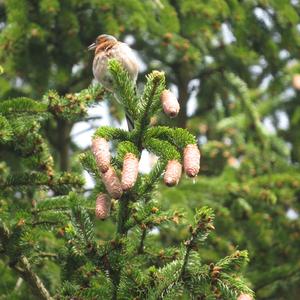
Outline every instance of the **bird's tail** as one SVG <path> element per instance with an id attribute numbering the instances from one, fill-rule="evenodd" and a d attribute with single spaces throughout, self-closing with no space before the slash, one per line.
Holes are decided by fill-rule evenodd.
<path id="1" fill-rule="evenodd" d="M 126 112 L 125 115 L 128 127 L 128 130 L 131 131 L 134 129 L 134 122 L 131 116 Z"/>
<path id="2" fill-rule="evenodd" d="M 128 131 L 132 131 L 134 128 L 134 121 L 130 114 L 129 113 L 125 111 L 125 115 L 128 127 Z M 114 94 L 115 98 L 119 104 L 122 104 L 122 101 L 119 99 L 117 94 L 115 92 Z"/>

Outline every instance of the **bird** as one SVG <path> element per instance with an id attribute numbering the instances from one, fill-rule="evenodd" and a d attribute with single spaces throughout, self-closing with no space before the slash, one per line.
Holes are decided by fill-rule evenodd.
<path id="1" fill-rule="evenodd" d="M 114 36 L 106 34 L 101 34 L 96 38 L 95 42 L 88 46 L 88 50 L 94 50 L 93 69 L 93 74 L 96 80 L 101 83 L 104 88 L 111 92 L 114 92 L 112 77 L 108 69 L 108 61 L 111 59 L 115 59 L 119 61 L 123 67 L 127 72 L 132 81 L 135 83 L 137 79 L 139 71 L 139 66 L 138 61 L 132 49 L 127 44 L 117 40 Z M 132 118 L 129 113 L 125 111 L 126 118 L 128 126 L 128 130 L 131 131 L 134 129 L 134 122 Z"/>

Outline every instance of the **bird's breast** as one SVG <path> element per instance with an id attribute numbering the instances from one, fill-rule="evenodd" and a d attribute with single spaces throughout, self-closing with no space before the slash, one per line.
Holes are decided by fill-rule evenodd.
<path id="1" fill-rule="evenodd" d="M 121 63 L 123 67 L 128 73 L 131 78 L 134 82 L 136 81 L 139 69 L 138 66 L 138 62 L 136 57 L 130 47 L 123 43 L 120 42 L 110 49 L 99 52 L 96 55 L 93 62 L 93 70 L 94 76 L 98 82 L 99 82 L 106 88 L 110 90 L 112 89 L 112 80 L 110 72 L 108 70 L 108 59 L 117 59 Z"/>

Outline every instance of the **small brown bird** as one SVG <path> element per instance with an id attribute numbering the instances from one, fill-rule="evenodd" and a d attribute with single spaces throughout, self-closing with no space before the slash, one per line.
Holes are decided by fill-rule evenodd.
<path id="1" fill-rule="evenodd" d="M 124 43 L 119 41 L 115 37 L 106 34 L 102 34 L 97 37 L 95 42 L 88 47 L 88 50 L 95 50 L 95 54 L 93 62 L 93 72 L 95 79 L 105 87 L 108 91 L 114 92 L 113 89 L 112 78 L 110 73 L 108 70 L 108 59 L 117 59 L 128 73 L 133 82 L 136 82 L 139 70 L 138 63 L 137 59 L 132 50 L 128 45 Z M 128 127 L 130 131 L 134 128 L 134 124 L 132 119 L 126 111 L 126 116 Z"/>

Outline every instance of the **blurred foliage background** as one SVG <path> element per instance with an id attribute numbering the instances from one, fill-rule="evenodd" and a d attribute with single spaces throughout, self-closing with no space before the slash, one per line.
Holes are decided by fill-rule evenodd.
<path id="1" fill-rule="evenodd" d="M 203 261 L 218 258 L 228 254 L 235 248 L 249 250 L 251 260 L 245 274 L 258 299 L 298 299 L 300 282 L 300 224 L 299 220 L 300 196 L 300 174 L 299 170 L 300 154 L 300 62 L 300 4 L 298 0 L 196 0 L 63 0 L 0 0 L 0 62 L 4 70 L 0 80 L 0 99 L 4 100 L 18 96 L 40 99 L 49 89 L 54 89 L 60 94 L 74 93 L 88 87 L 92 80 L 92 53 L 87 52 L 87 47 L 99 33 L 107 33 L 126 41 L 137 51 L 143 65 L 139 85 L 143 86 L 143 75 L 154 69 L 163 70 L 172 89 L 178 93 L 181 108 L 179 116 L 170 123 L 162 117 L 154 122 L 186 127 L 197 135 L 202 152 L 202 172 L 196 181 L 183 180 L 176 189 L 161 188 L 157 197 L 166 208 L 172 207 L 191 217 L 196 208 L 207 205 L 216 211 L 215 234 L 209 238 L 209 245 L 204 251 Z M 71 131 L 76 121 L 58 119 L 45 124 L 44 133 L 48 137 L 49 148 L 54 157 L 55 169 L 62 171 L 80 171 L 81 167 L 76 157 L 83 150 L 70 139 Z M 27 299 L 26 286 L 18 283 L 18 278 L 0 259 L 0 299 Z M 48 265 L 43 267 L 44 277 L 50 289 L 54 290 L 59 279 L 59 269 L 50 259 Z M 162 248 L 166 245 L 174 245 L 188 234 L 180 226 L 172 234 L 166 233 L 161 240 Z M 22 168 L 8 149 L 0 148 L 1 161 L 5 160 L 11 170 Z M 121 120 L 120 108 L 106 98 L 112 118 Z M 45 248 L 60 242 L 52 236 L 44 235 Z M 16 212 L 18 205 L 29 205 L 16 196 L 12 198 Z M 108 223 L 101 227 L 102 235 L 109 235 L 112 226 Z"/>

